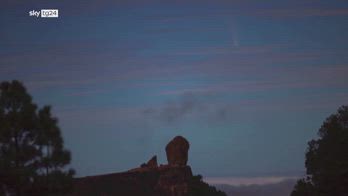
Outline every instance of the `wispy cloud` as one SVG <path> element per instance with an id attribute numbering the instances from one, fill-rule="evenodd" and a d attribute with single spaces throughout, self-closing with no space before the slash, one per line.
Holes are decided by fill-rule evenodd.
<path id="1" fill-rule="evenodd" d="M 245 185 L 243 186 L 254 185 L 260 185 L 273 184 L 281 182 L 287 180 L 297 179 L 300 177 L 296 176 L 270 176 L 268 177 L 208 177 L 204 178 L 204 181 L 210 184 L 222 184 L 238 186 Z"/>
<path id="2" fill-rule="evenodd" d="M 204 99 L 208 98 L 207 94 L 202 94 L 195 92 L 186 92 L 175 97 L 179 98 L 169 101 L 162 105 L 158 105 L 157 107 L 150 107 L 143 110 L 143 114 L 147 117 L 153 118 L 166 123 L 179 123 L 188 119 L 192 121 L 199 119 L 205 119 L 210 122 L 217 122 L 226 120 L 230 118 L 232 114 L 233 109 L 233 105 L 229 103 L 218 103 L 205 100 Z"/>
<path id="3" fill-rule="evenodd" d="M 253 13 L 251 13 L 252 15 L 259 16 L 267 17 L 288 18 L 297 18 L 310 17 L 314 17 L 321 16 L 319 17 L 340 16 L 347 16 L 348 14 L 348 8 L 326 8 L 328 9 L 320 8 L 289 8 L 280 8 L 276 9 L 271 9 L 257 10 Z"/>

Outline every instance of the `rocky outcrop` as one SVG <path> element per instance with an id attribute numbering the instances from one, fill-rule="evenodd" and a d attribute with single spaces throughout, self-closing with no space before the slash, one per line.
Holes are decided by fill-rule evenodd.
<path id="1" fill-rule="evenodd" d="M 192 172 L 190 166 L 187 166 L 189 144 L 187 140 L 181 136 L 177 136 L 173 140 L 169 142 L 166 148 L 168 163 L 168 165 L 162 165 L 158 166 L 157 157 L 153 156 L 148 162 L 141 165 L 140 167 L 132 169 L 127 172 L 80 178 L 75 179 L 73 193 L 69 196 L 97 196 L 101 195 L 106 196 L 122 195 L 129 196 L 187 196 L 189 189 L 189 183 L 192 178 Z"/>
<path id="2" fill-rule="evenodd" d="M 141 164 L 140 168 L 134 168 L 136 169 L 134 169 L 130 171 L 136 171 L 137 169 L 141 169 L 141 168 L 146 169 L 150 169 L 157 168 L 158 166 L 157 160 L 157 156 L 154 156 L 146 163 Z"/>
<path id="3" fill-rule="evenodd" d="M 192 177 L 192 172 L 190 166 L 178 166 L 174 167 L 166 165 L 162 165 L 156 169 L 150 170 L 141 170 L 95 176 L 79 178 L 74 181 L 74 191 L 68 196 L 188 196 L 189 181 Z"/>
<path id="4" fill-rule="evenodd" d="M 188 193 L 189 182 L 192 177 L 192 172 L 190 167 L 188 166 L 177 166 L 175 167 L 165 167 L 167 168 L 161 170 L 161 174 L 155 187 L 156 193 L 162 196 L 186 196 Z"/>
<path id="5" fill-rule="evenodd" d="M 189 143 L 184 137 L 180 136 L 176 136 L 175 138 L 168 143 L 165 150 L 166 150 L 166 153 L 169 166 L 170 165 L 186 166 L 188 159 L 188 151 L 190 146 Z"/>
<path id="6" fill-rule="evenodd" d="M 147 162 L 146 167 L 154 168 L 158 167 L 157 158 L 157 156 L 154 156 Z"/>

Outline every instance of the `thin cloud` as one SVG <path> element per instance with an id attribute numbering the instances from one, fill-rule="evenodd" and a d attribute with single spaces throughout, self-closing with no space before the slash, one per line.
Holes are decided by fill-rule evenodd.
<path id="1" fill-rule="evenodd" d="M 224 103 L 218 104 L 214 102 L 203 101 L 202 97 L 203 98 L 209 97 L 209 94 L 193 92 L 188 91 L 179 95 L 176 100 L 170 101 L 161 106 L 144 109 L 142 112 L 145 116 L 167 123 L 178 123 L 185 120 L 190 119 L 190 120 L 205 119 L 216 122 L 228 120 L 233 114 L 233 105 L 229 103 Z"/>
<path id="2" fill-rule="evenodd" d="M 281 182 L 287 180 L 299 179 L 299 177 L 297 176 L 272 176 L 268 177 L 208 177 L 204 178 L 204 181 L 210 184 L 216 185 L 217 184 L 223 184 L 227 185 L 240 186 L 245 185 L 243 186 L 256 185 L 260 185 L 273 184 Z"/>
<path id="3" fill-rule="evenodd" d="M 347 16 L 348 14 L 348 9 L 346 8 L 333 8 L 329 9 L 317 8 L 302 8 L 294 9 L 296 8 L 290 9 L 284 8 L 281 8 L 277 9 L 272 9 L 258 10 L 253 13 L 253 15 L 258 16 L 271 17 L 284 18 L 284 17 L 288 18 L 292 18 L 313 17 L 320 17 L 339 16 Z"/>

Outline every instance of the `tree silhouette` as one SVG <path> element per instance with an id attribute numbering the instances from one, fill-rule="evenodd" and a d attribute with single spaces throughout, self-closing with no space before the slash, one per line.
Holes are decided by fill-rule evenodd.
<path id="1" fill-rule="evenodd" d="M 66 165 L 70 163 L 70 152 L 63 148 L 63 140 L 60 133 L 60 130 L 57 124 L 58 120 L 51 115 L 51 110 L 49 106 L 45 106 L 38 111 L 38 123 L 37 136 L 36 143 L 41 153 L 39 154 L 41 155 L 38 160 L 38 165 L 39 165 L 35 179 L 34 188 L 35 186 L 34 192 L 37 192 L 49 194 L 58 194 L 64 193 L 71 188 L 72 182 L 72 177 L 75 171 L 71 170 L 65 172 L 61 170 Z"/>
<path id="2" fill-rule="evenodd" d="M 63 148 L 63 142 L 57 122 L 56 118 L 52 117 L 49 105 L 45 106 L 41 109 L 37 110 L 37 105 L 32 102 L 32 98 L 27 92 L 24 86 L 18 81 L 4 82 L 0 83 L 0 193 L 10 193 L 17 196 L 26 195 L 50 195 L 67 192 L 71 187 L 74 171 L 70 169 L 67 172 L 64 168 L 70 161 L 70 152 Z"/>
<path id="3" fill-rule="evenodd" d="M 193 176 L 189 183 L 189 189 L 188 196 L 225 196 L 227 195 L 223 192 L 218 190 L 214 187 L 204 182 L 203 183 L 202 176 L 200 175 L 195 175 L 197 176 Z"/>
<path id="4" fill-rule="evenodd" d="M 308 141 L 308 146 L 305 165 L 307 170 L 307 177 L 298 181 L 291 195 L 292 196 L 317 196 L 347 196 L 348 194 L 348 106 L 343 106 L 338 109 L 337 113 L 330 116 L 324 122 L 318 132 L 319 139 Z"/>

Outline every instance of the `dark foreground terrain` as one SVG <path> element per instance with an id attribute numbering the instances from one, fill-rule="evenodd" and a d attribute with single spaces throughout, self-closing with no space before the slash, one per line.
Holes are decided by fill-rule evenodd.
<path id="1" fill-rule="evenodd" d="M 174 167 L 165 166 L 141 171 L 134 171 L 89 177 L 79 178 L 75 180 L 74 192 L 70 196 L 77 196 L 116 195 L 158 196 L 171 195 L 185 195 L 188 191 L 188 183 L 192 177 L 191 167 L 187 166 L 182 166 Z"/>
<path id="2" fill-rule="evenodd" d="M 132 169 L 126 172 L 103 175 L 79 178 L 74 180 L 74 187 L 73 192 L 68 196 L 226 196 L 223 192 L 217 190 L 213 187 L 203 182 L 201 176 L 193 176 L 192 174 L 191 167 L 187 165 L 189 144 L 185 138 L 178 136 L 173 139 L 166 147 L 166 149 L 168 164 L 158 166 L 156 156 L 152 157 L 148 162 L 143 164 L 138 168 Z"/>

